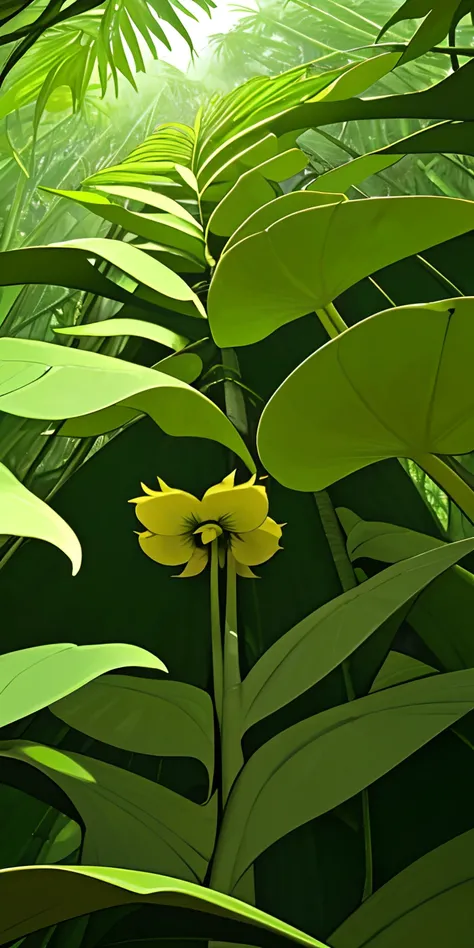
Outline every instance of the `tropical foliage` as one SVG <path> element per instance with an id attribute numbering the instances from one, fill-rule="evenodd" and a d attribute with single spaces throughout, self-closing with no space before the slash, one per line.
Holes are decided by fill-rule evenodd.
<path id="1" fill-rule="evenodd" d="M 275 76 L 260 75 L 204 102 L 190 121 L 166 121 L 120 154 L 89 162 L 81 182 L 41 181 L 40 198 L 80 223 L 80 230 L 19 243 L 13 216 L 0 258 L 4 333 L 0 341 L 2 438 L 0 528 L 6 534 L 0 578 L 7 637 L 0 662 L 2 844 L 0 945 L 50 948 L 201 942 L 346 948 L 470 944 L 472 928 L 474 655 L 472 637 L 474 527 L 472 389 L 472 284 L 474 71 L 468 48 L 429 54 L 442 60 L 441 75 L 424 73 L 426 51 L 448 39 L 452 48 L 470 4 L 408 4 L 369 29 L 371 49 L 296 65 Z M 42 25 L 66 28 L 75 5 L 52 4 L 22 29 L 31 53 L 43 42 Z M 67 304 L 27 323 L 26 299 L 41 286 L 67 295 Z M 459 191 L 451 193 L 425 170 L 453 155 Z M 392 174 L 408 161 L 419 161 L 416 190 L 406 179 L 392 194 Z M 424 19 L 386 49 L 371 44 L 390 40 L 411 14 Z M 12 4 L 11 16 L 31 14 L 36 4 Z M 416 92 L 389 86 L 416 75 Z M 346 150 L 320 158 L 319 143 Z M 178 565 L 186 584 L 170 579 Z M 347 16 L 348 33 L 361 14 Z"/>

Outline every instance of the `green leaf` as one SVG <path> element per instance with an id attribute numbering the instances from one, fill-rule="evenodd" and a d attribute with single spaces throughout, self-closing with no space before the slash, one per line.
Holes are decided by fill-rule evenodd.
<path id="1" fill-rule="evenodd" d="M 86 865 L 106 865 L 130 868 L 140 864 L 146 871 L 163 870 L 168 874 L 192 881 L 202 881 L 213 850 L 217 816 L 217 796 L 201 806 L 163 786 L 130 772 L 93 758 L 26 741 L 0 741 L 0 756 L 29 764 L 50 778 L 66 793 L 83 820 L 85 827 L 82 856 Z"/>
<path id="2" fill-rule="evenodd" d="M 474 202 L 435 196 L 408 196 L 349 201 L 301 211 L 284 217 L 261 232 L 242 240 L 220 258 L 209 291 L 208 314 L 215 342 L 221 347 L 247 345 L 262 339 L 281 326 L 327 304 L 363 278 L 397 261 L 466 232 L 474 227 Z M 240 276 L 244 271 L 247 276 L 244 282 Z"/>
<path id="3" fill-rule="evenodd" d="M 127 187 L 117 185 L 115 186 L 110 185 L 108 186 L 101 185 L 96 187 L 101 191 L 107 194 L 138 202 L 144 205 L 168 212 L 176 217 L 179 217 L 200 229 L 200 226 L 191 214 L 177 202 L 166 196 L 157 192 L 143 188 L 131 186 Z"/>
<path id="4" fill-rule="evenodd" d="M 424 17 L 423 21 L 410 41 L 400 61 L 400 65 L 404 64 L 421 56 L 440 43 L 447 35 L 450 29 L 452 21 L 460 4 L 460 0 L 407 0 L 402 5 L 384 26 L 377 36 L 377 41 L 395 24 L 406 19 Z"/>
<path id="5" fill-rule="evenodd" d="M 301 490 L 319 490 L 352 472 L 384 458 L 468 453 L 474 446 L 474 410 L 469 353 L 474 343 L 474 297 L 457 299 L 393 309 L 364 320 L 322 347 L 298 367 L 283 383 L 268 403 L 261 417 L 258 441 L 262 462 L 269 472 L 286 486 Z M 365 203 L 370 206 L 376 198 Z"/>
<path id="6" fill-rule="evenodd" d="M 354 159 L 321 175 L 307 187 L 308 191 L 336 191 L 345 192 L 351 187 L 360 183 L 368 177 L 384 170 L 400 160 L 403 155 L 426 153 L 465 154 L 474 155 L 474 122 L 442 122 L 420 130 L 381 149 Z"/>
<path id="7" fill-rule="evenodd" d="M 448 672 L 474 667 L 474 644 L 472 635 L 471 616 L 474 606 L 474 577 L 469 571 L 458 566 L 454 566 L 421 593 L 412 606 L 408 615 L 408 621 Z M 389 524 L 361 520 L 350 511 L 340 508 L 337 512 L 347 534 L 347 551 L 353 561 L 365 557 L 391 563 L 443 545 L 442 540 Z M 450 629 L 450 634 L 446 635 L 446 629 Z"/>
<path id="8" fill-rule="evenodd" d="M 276 641 L 263 655 L 249 672 L 242 685 L 242 704 L 243 730 L 287 704 L 336 668 L 391 616 L 443 572 L 474 549 L 474 540 L 470 539 L 429 550 L 386 569 L 364 583 L 325 604 Z"/>
<path id="9" fill-rule="evenodd" d="M 66 191 L 42 187 L 43 190 L 68 199 L 84 207 L 101 218 L 110 222 L 137 236 L 182 250 L 198 258 L 204 257 L 204 246 L 202 233 L 197 225 L 172 214 L 153 214 L 130 211 L 121 205 L 109 201 L 107 197 L 95 191 Z M 177 298 L 189 299 L 193 296 L 178 296 Z M 171 293 L 161 290 L 166 295 L 173 295 L 173 290 Z M 172 282 L 172 286 L 179 285 Z"/>
<path id="10" fill-rule="evenodd" d="M 136 281 L 153 290 L 161 297 L 193 302 L 199 316 L 206 316 L 200 300 L 180 277 L 162 264 L 132 245 L 123 241 L 101 238 L 91 238 L 74 240 L 42 247 L 30 247 L 4 252 L 0 257 L 1 268 L 0 286 L 23 285 L 26 279 L 28 283 L 41 285 L 50 284 L 85 290 L 117 301 L 138 304 L 137 297 L 123 288 L 100 272 L 90 261 L 99 258 L 114 265 Z"/>
<path id="11" fill-rule="evenodd" d="M 395 651 L 390 651 L 385 660 L 371 687 L 370 692 L 372 693 L 410 681 L 438 673 L 438 670 L 408 655 Z"/>
<path id="12" fill-rule="evenodd" d="M 399 52 L 388 52 L 351 65 L 349 69 L 345 71 L 330 84 L 310 100 L 310 102 L 321 101 L 338 101 L 356 96 L 368 89 L 394 69 L 400 62 L 402 57 Z"/>
<path id="13" fill-rule="evenodd" d="M 345 508 L 338 508 L 336 512 L 347 535 L 347 552 L 352 561 L 366 557 L 390 563 L 395 563 L 407 557 L 413 557 L 432 549 L 446 545 L 443 541 L 431 536 L 388 523 L 365 521 Z"/>
<path id="14" fill-rule="evenodd" d="M 79 824 L 60 813 L 47 840 L 42 848 L 38 858 L 41 865 L 49 865 L 60 862 L 70 856 L 79 849 L 82 839 L 82 834 Z"/>
<path id="15" fill-rule="evenodd" d="M 455 943 L 456 948 L 470 948 L 474 923 L 474 829 L 457 836 L 418 859 L 384 885 L 346 920 L 330 937 L 332 948 L 393 948 L 419 948 L 422 943 L 434 948 Z"/>
<path id="16" fill-rule="evenodd" d="M 185 352 L 170 356 L 155 364 L 152 368 L 163 373 L 167 374 L 184 382 L 189 384 L 195 381 L 201 373 L 203 368 L 203 363 L 200 357 L 195 353 L 189 353 Z"/>
<path id="17" fill-rule="evenodd" d="M 471 61 L 437 84 L 421 92 L 406 94 L 361 98 L 344 99 L 336 101 L 318 101 L 306 102 L 270 120 L 265 130 L 280 137 L 290 131 L 318 127 L 339 122 L 386 118 L 420 118 L 440 120 L 445 119 L 450 121 L 474 119 L 474 101 L 471 94 L 474 69 L 474 62 Z"/>
<path id="18" fill-rule="evenodd" d="M 2 916 L 0 920 L 0 944 L 5 944 L 36 930 L 47 928 L 62 921 L 113 907 L 140 904 L 171 906 L 181 906 L 196 913 L 197 918 L 207 917 L 210 937 L 215 923 L 222 932 L 222 919 L 228 924 L 230 937 L 234 921 L 245 925 L 243 936 L 248 944 L 268 946 L 270 935 L 278 947 L 286 942 L 316 948 L 326 948 L 321 942 L 255 907 L 208 888 L 160 875 L 123 869 L 79 867 L 34 867 L 0 870 L 0 898 L 2 906 Z"/>
<path id="19" fill-rule="evenodd" d="M 362 156 L 362 158 L 397 154 L 401 155 L 406 154 L 429 153 L 460 154 L 474 155 L 474 122 L 453 122 L 445 121 L 424 128 L 381 149 L 369 156 Z"/>
<path id="20" fill-rule="evenodd" d="M 154 370 L 92 352 L 24 339 L 2 338 L 0 342 L 0 360 L 40 363 L 51 368 L 39 380 L 0 397 L 0 410 L 23 417 L 57 420 L 78 417 L 117 405 L 123 408 L 125 422 L 145 412 L 168 434 L 210 438 L 228 447 L 243 459 L 249 468 L 254 471 L 254 463 L 249 452 L 237 431 L 219 408 L 202 394 L 178 379 Z M 120 414 L 114 409 L 114 428 Z"/>
<path id="21" fill-rule="evenodd" d="M 474 670 L 434 676 L 394 687 L 332 708 L 286 729 L 257 750 L 246 764 L 233 787 L 225 812 L 213 865 L 212 886 L 232 893 L 240 878 L 257 857 L 279 839 L 298 827 L 333 809 L 375 781 L 474 708 Z"/>
<path id="22" fill-rule="evenodd" d="M 257 141 L 272 134 L 281 117 L 282 124 L 289 124 L 289 130 L 311 127 L 313 122 L 299 122 L 300 110 L 306 109 L 302 103 L 310 102 L 310 115 L 315 104 L 329 108 L 340 105 L 338 100 L 363 91 L 391 70 L 400 58 L 400 54 L 388 53 L 360 63 L 350 64 L 318 74 L 311 73 L 305 65 L 297 67 L 282 75 L 271 78 L 257 77 L 225 96 L 211 117 L 204 114 L 202 125 L 205 132 L 198 143 L 196 167 L 200 186 L 203 192 L 226 168 L 231 166 L 232 160 Z M 318 102 L 327 97 L 328 102 Z M 297 124 L 292 123 L 293 114 Z"/>
<path id="23" fill-rule="evenodd" d="M 35 538 L 51 543 L 63 552 L 71 560 L 73 576 L 80 570 L 82 556 L 81 545 L 75 533 L 59 515 L 43 501 L 26 488 L 4 465 L 0 463 L 0 533 L 6 535 Z M 38 377 L 39 371 L 37 367 L 26 366 L 24 370 L 20 369 L 20 381 L 16 384 L 26 384 Z M 13 383 L 6 381 L 3 387 Z"/>
<path id="24" fill-rule="evenodd" d="M 214 730 L 213 707 L 210 696 L 202 690 L 186 683 L 169 680 L 156 680 L 114 675 L 93 682 L 50 706 L 50 710 L 68 725 L 96 740 L 136 753 L 163 756 L 193 757 L 201 761 L 207 770 L 212 785 L 214 765 Z"/>
<path id="25" fill-rule="evenodd" d="M 327 204 L 334 204 L 348 199 L 342 194 L 314 192 L 307 189 L 303 191 L 295 191 L 275 198 L 257 210 L 234 232 L 225 245 L 224 252 L 226 252 L 237 243 L 247 237 L 265 230 L 270 226 L 284 217 L 299 211 L 317 207 Z"/>
<path id="26" fill-rule="evenodd" d="M 118 317 L 92 323 L 64 328 L 54 329 L 56 333 L 77 337 L 112 337 L 117 336 L 138 337 L 154 341 L 176 351 L 182 349 L 189 343 L 189 339 L 172 332 L 165 328 L 156 324 L 141 320 L 129 318 L 122 318 Z"/>
<path id="27" fill-rule="evenodd" d="M 299 148 L 295 148 L 270 158 L 264 162 L 241 175 L 236 183 L 214 210 L 209 221 L 209 228 L 212 232 L 222 236 L 227 236 L 231 234 L 252 214 L 275 197 L 275 190 L 269 182 L 278 182 L 283 181 L 302 171 L 307 165 L 308 161 L 307 157 Z"/>
<path id="28" fill-rule="evenodd" d="M 367 178 L 384 170 L 400 160 L 400 155 L 368 154 L 352 160 L 319 176 L 315 181 L 308 185 L 308 191 L 334 192 L 345 193 L 352 187 L 359 184 Z"/>
<path id="29" fill-rule="evenodd" d="M 41 709 L 65 697 L 103 674 L 119 668 L 138 667 L 167 671 L 161 660 L 140 647 L 123 644 L 105 644 L 82 646 L 66 643 L 50 645 L 43 645 L 7 653 L 0 658 L 0 727 L 4 727 Z"/>

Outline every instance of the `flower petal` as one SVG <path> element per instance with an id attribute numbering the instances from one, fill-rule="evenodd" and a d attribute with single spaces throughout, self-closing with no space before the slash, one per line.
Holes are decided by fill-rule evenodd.
<path id="1" fill-rule="evenodd" d="M 235 560 L 235 569 L 237 575 L 243 578 L 261 578 L 252 572 L 253 571 L 247 566 L 238 562 L 239 561 Z"/>
<path id="2" fill-rule="evenodd" d="M 201 515 L 201 502 L 191 494 L 180 490 L 171 489 L 163 493 L 158 492 L 151 496 L 140 499 L 136 507 L 136 515 L 139 521 L 152 533 L 164 536 L 177 536 L 185 533 L 203 519 Z"/>
<path id="3" fill-rule="evenodd" d="M 207 549 L 200 548 L 196 548 L 191 558 L 183 571 L 172 578 L 189 578 L 200 574 L 206 567 L 208 560 L 208 553 Z"/>
<path id="4" fill-rule="evenodd" d="M 262 524 L 268 514 L 268 501 L 265 486 L 255 485 L 255 475 L 249 481 L 243 484 L 226 488 L 222 483 L 210 488 L 204 495 L 202 502 L 203 519 L 215 520 L 220 522 L 223 527 L 230 532 L 241 533 L 254 530 Z"/>
<path id="5" fill-rule="evenodd" d="M 253 566 L 266 562 L 280 549 L 279 540 L 282 534 L 281 527 L 271 518 L 267 517 L 263 524 L 257 529 L 231 538 L 231 548 L 237 562 L 246 566 Z"/>
<path id="6" fill-rule="evenodd" d="M 141 548 L 151 559 L 163 565 L 174 566 L 187 563 L 192 558 L 194 550 L 194 545 L 188 536 L 168 536 L 158 535 L 147 531 L 139 535 L 139 543 Z"/>

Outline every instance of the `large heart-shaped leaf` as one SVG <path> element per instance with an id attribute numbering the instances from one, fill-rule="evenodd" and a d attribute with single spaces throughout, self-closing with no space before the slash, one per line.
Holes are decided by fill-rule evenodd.
<path id="1" fill-rule="evenodd" d="M 82 556 L 81 545 L 75 533 L 69 526 L 56 512 L 24 486 L 4 465 L 0 463 L 0 533 L 6 535 L 35 538 L 51 543 L 65 553 L 71 560 L 73 575 L 76 575 L 80 568 Z M 38 376 L 38 366 L 25 366 L 27 372 L 31 368 L 33 380 Z M 21 376 L 26 385 L 26 374 L 21 371 Z"/>
<path id="2" fill-rule="evenodd" d="M 247 345 L 262 339 L 281 326 L 326 305 L 363 278 L 397 261 L 471 230 L 474 226 L 474 202 L 442 197 L 409 196 L 350 201 L 313 208 L 289 214 L 262 231 L 242 240 L 220 258 L 209 291 L 208 314 L 214 339 L 219 347 Z"/>
<path id="3" fill-rule="evenodd" d="M 183 682 L 168 680 L 157 680 L 115 675 L 94 681 L 50 706 L 50 710 L 67 724 L 94 739 L 135 753 L 162 756 L 194 757 L 202 761 L 208 772 L 211 785 L 214 768 L 214 721 L 212 700 L 205 691 Z"/>
<path id="4" fill-rule="evenodd" d="M 8 653 L 0 657 L 0 728 L 29 715 L 68 695 L 107 672 L 125 667 L 141 667 L 168 671 L 160 659 L 140 647 L 121 643 L 80 646 L 68 643 L 43 645 Z"/>
<path id="5" fill-rule="evenodd" d="M 470 355 L 474 341 L 474 298 L 458 298 L 440 302 L 399 308 L 383 312 L 361 322 L 325 345 L 306 360 L 288 377 L 273 396 L 262 414 L 258 437 L 259 451 L 265 468 L 286 486 L 301 490 L 319 490 L 352 472 L 387 457 L 419 457 L 431 454 L 465 454 L 474 448 L 474 398 Z"/>
<path id="6" fill-rule="evenodd" d="M 96 759 L 25 741 L 0 741 L 0 757 L 31 765 L 56 783 L 68 796 L 83 820 L 85 829 L 82 858 L 86 864 L 107 865 L 132 868 L 139 866 L 148 871 L 158 871 L 191 881 L 203 881 L 214 846 L 217 816 L 217 799 L 215 795 L 205 804 L 199 805 L 163 786 L 128 771 Z M 34 793 L 34 779 L 31 786 Z"/>
<path id="7" fill-rule="evenodd" d="M 442 948 L 451 944 L 457 948 L 471 948 L 474 925 L 474 830 L 471 829 L 440 846 L 417 860 L 383 886 L 345 921 L 329 938 L 332 948 L 419 948 L 423 944 L 435 948 Z"/>
<path id="8" fill-rule="evenodd" d="M 140 904 L 176 907 L 176 937 L 180 937 L 180 909 L 196 912 L 196 920 L 206 919 L 205 941 L 219 933 L 220 937 L 268 948 L 290 944 L 304 945 L 308 948 L 326 948 L 323 943 L 257 908 L 226 895 L 198 885 L 161 875 L 123 869 L 83 867 L 30 867 L 0 870 L 0 899 L 2 906 L 0 921 L 0 944 L 5 944 L 32 932 L 57 924 L 68 919 L 115 907 Z M 236 923 L 240 923 L 240 936 L 235 937 Z"/>
<path id="9" fill-rule="evenodd" d="M 299 211 L 324 205 L 338 203 L 347 199 L 344 194 L 334 193 L 330 190 L 326 192 L 315 192 L 307 190 L 290 192 L 275 198 L 251 214 L 238 229 L 234 232 L 225 245 L 224 252 L 228 252 L 235 244 L 247 237 L 265 230 L 271 225 L 285 216 Z"/>
<path id="10" fill-rule="evenodd" d="M 228 801 L 214 859 L 211 884 L 223 891 L 232 892 L 241 877 L 258 856 L 286 834 L 344 802 L 388 772 L 429 741 L 474 708 L 474 669 L 435 676 L 384 690 L 330 709 L 286 729 L 257 750 L 249 760 L 236 781 Z"/>
<path id="11" fill-rule="evenodd" d="M 0 410 L 24 417 L 52 420 L 79 417 L 119 404 L 124 412 L 124 421 L 114 412 L 113 428 L 143 413 L 149 414 L 166 433 L 181 436 L 205 437 L 225 445 L 241 457 L 250 469 L 254 470 L 253 461 L 238 432 L 220 409 L 202 394 L 178 379 L 151 369 L 84 350 L 75 349 L 24 339 L 2 338 L 0 342 L 0 360 L 8 361 L 12 367 L 12 379 L 2 387 L 5 394 L 0 395 Z M 16 382 L 14 372 L 17 360 L 23 372 L 24 362 L 42 363 L 46 371 L 40 378 L 28 385 L 23 385 L 23 374 Z"/>
<path id="12" fill-rule="evenodd" d="M 474 540 L 470 539 L 451 544 L 442 545 L 440 549 L 431 549 L 386 569 L 371 579 L 327 603 L 280 638 L 271 646 L 251 669 L 242 685 L 243 730 L 247 729 L 264 717 L 279 709 L 326 676 L 343 661 L 392 615 L 436 578 L 474 548 Z"/>

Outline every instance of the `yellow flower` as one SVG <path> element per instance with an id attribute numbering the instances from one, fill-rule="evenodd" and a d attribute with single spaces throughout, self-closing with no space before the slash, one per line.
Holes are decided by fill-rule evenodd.
<path id="1" fill-rule="evenodd" d="M 184 491 L 171 488 L 158 478 L 161 490 L 154 491 L 142 484 L 145 495 L 129 501 L 136 504 L 136 516 L 146 529 L 139 537 L 140 548 L 151 558 L 161 564 L 171 566 L 186 565 L 179 577 L 190 577 L 200 574 L 207 565 L 210 545 L 214 540 L 218 541 L 219 555 L 221 564 L 227 550 L 233 554 L 238 575 L 245 577 L 254 577 L 250 567 L 267 561 L 280 549 L 279 540 L 282 534 L 281 526 L 268 516 L 268 500 L 265 487 L 255 484 L 255 474 L 246 484 L 234 485 L 235 471 L 220 483 L 208 489 L 201 500 Z"/>

